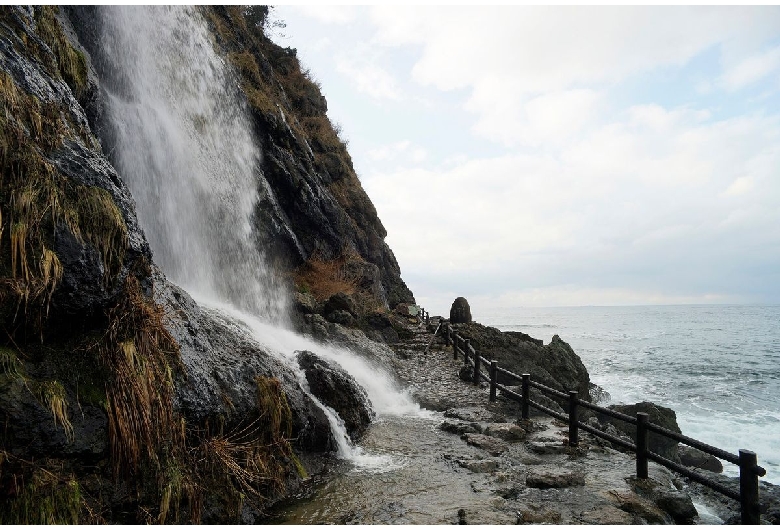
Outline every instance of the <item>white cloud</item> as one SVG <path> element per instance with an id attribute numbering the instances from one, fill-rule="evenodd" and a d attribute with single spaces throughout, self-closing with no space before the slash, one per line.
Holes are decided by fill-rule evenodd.
<path id="1" fill-rule="evenodd" d="M 488 90 L 483 85 L 481 90 L 475 92 L 466 105 L 467 109 L 477 113 L 479 117 L 474 127 L 476 132 L 487 138 L 495 140 L 509 146 L 520 144 L 527 146 L 559 146 L 594 122 L 603 103 L 603 95 L 593 90 L 585 89 L 577 89 L 545 93 L 525 101 L 519 100 L 508 87 L 498 85 Z M 506 101 L 504 105 L 496 104 L 496 101 Z"/>
<path id="2" fill-rule="evenodd" d="M 780 264 L 780 185 L 780 118 L 776 101 L 780 86 L 779 7 L 420 7 L 394 6 L 370 8 L 361 39 L 338 59 L 341 73 L 352 81 L 345 105 L 361 90 L 378 102 L 359 144 L 366 150 L 352 154 L 359 174 L 389 233 L 388 238 L 410 286 L 421 300 L 462 294 L 467 290 L 496 302 L 501 294 L 536 305 L 742 301 L 757 293 L 771 292 L 780 301 L 780 287 L 765 284 Z M 760 85 L 762 99 L 737 99 L 738 89 Z M 390 116 L 388 101 L 402 93 L 404 105 Z M 363 97 L 355 116 L 366 110 Z"/>
<path id="3" fill-rule="evenodd" d="M 727 90 L 734 91 L 738 90 L 757 82 L 774 72 L 780 69 L 780 47 L 776 47 L 761 53 L 750 56 L 746 58 L 726 71 L 722 77 L 722 83 Z"/>
<path id="4" fill-rule="evenodd" d="M 720 196 L 736 196 L 744 194 L 748 192 L 753 189 L 754 185 L 753 180 L 750 176 L 741 176 L 732 182 L 732 183 Z"/>
<path id="5" fill-rule="evenodd" d="M 719 46 L 728 70 L 723 83 L 735 88 L 754 81 L 776 69 L 780 54 L 776 49 L 742 60 L 768 35 L 774 34 L 780 25 L 780 10 L 776 8 L 700 7 L 640 7 L 531 6 L 424 8 L 392 7 L 374 7 L 372 19 L 378 28 L 376 41 L 386 46 L 414 45 L 420 48 L 419 57 L 412 70 L 413 78 L 422 85 L 444 90 L 467 89 L 471 92 L 465 108 L 476 114 L 475 133 L 506 145 L 557 147 L 565 136 L 575 133 L 604 111 L 604 91 L 633 76 L 671 67 L 678 68 L 705 51 Z M 707 92 L 713 80 L 699 79 L 696 84 L 699 90 Z"/>
<path id="6" fill-rule="evenodd" d="M 354 85 L 357 91 L 368 95 L 378 100 L 384 99 L 395 100 L 401 100 L 401 92 L 399 87 L 393 76 L 388 72 L 379 66 L 369 62 L 363 62 L 359 63 L 353 59 L 345 57 L 341 57 L 337 61 L 336 65 L 337 71 L 345 75 Z"/>
<path id="7" fill-rule="evenodd" d="M 427 157 L 427 153 L 425 149 L 419 146 L 413 145 L 408 139 L 397 142 L 370 149 L 367 153 L 369 159 L 375 162 L 393 163 L 405 165 L 411 164 L 418 164 L 424 161 Z"/>
<path id="8" fill-rule="evenodd" d="M 312 4 L 306 5 L 298 5 L 293 7 L 302 14 L 315 19 L 322 23 L 340 25 L 346 24 L 352 22 L 357 18 L 358 14 L 356 7 L 344 5 L 340 6 Z"/>
<path id="9" fill-rule="evenodd" d="M 726 272 L 741 247 L 780 245 L 780 228 L 768 232 L 764 226 L 780 226 L 780 213 L 775 206 L 780 194 L 780 184 L 775 175 L 780 163 L 780 151 L 776 148 L 780 127 L 777 119 L 745 118 L 717 121 L 705 120 L 706 113 L 684 108 L 670 110 L 652 106 L 639 106 L 626 112 L 623 121 L 601 126 L 565 144 L 559 156 L 515 154 L 463 162 L 451 168 L 403 170 L 371 174 L 363 182 L 389 232 L 388 241 L 405 270 L 426 271 L 428 277 L 468 283 L 477 292 L 490 290 L 487 285 L 499 278 L 513 286 L 553 290 L 544 305 L 557 305 L 563 298 L 555 294 L 555 286 L 573 281 L 573 290 L 591 296 L 594 289 L 613 289 L 615 297 L 592 297 L 590 303 L 634 303 L 649 303 L 676 300 L 702 301 L 704 294 L 674 292 L 691 282 L 711 277 L 698 269 Z M 768 251 L 769 259 L 780 259 L 776 251 Z M 748 216 L 737 212 L 747 208 L 754 213 Z M 599 287 L 587 285 L 598 277 Z M 752 185 L 759 193 L 748 193 Z"/>

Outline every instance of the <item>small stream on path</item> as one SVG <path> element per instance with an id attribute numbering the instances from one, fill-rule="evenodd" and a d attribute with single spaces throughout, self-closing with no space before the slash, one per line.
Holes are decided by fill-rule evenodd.
<path id="1" fill-rule="evenodd" d="M 387 467 L 376 470 L 362 470 L 345 461 L 341 462 L 325 476 L 326 482 L 318 487 L 310 497 L 280 508 L 268 522 L 278 524 L 453 524 L 458 522 L 458 512 L 461 508 L 481 523 L 501 524 L 514 523 L 516 518 L 491 506 L 497 500 L 495 493 L 486 487 L 490 475 L 472 473 L 456 464 L 453 458 L 476 457 L 478 449 L 468 446 L 456 436 L 439 430 L 443 417 L 440 413 L 432 413 L 430 418 L 410 417 L 386 417 L 372 425 L 360 444 L 367 453 L 391 456 Z"/>

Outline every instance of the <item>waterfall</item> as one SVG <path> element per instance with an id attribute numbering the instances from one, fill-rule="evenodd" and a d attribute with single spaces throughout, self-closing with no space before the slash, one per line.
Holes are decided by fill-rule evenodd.
<path id="1" fill-rule="evenodd" d="M 155 260 L 170 279 L 193 294 L 226 301 L 263 318 L 283 324 L 287 310 L 284 289 L 266 265 L 261 249 L 253 243 L 251 222 L 260 184 L 265 184 L 258 168 L 260 154 L 253 142 L 250 124 L 235 81 L 222 59 L 214 51 L 205 25 L 192 8 L 156 8 L 116 7 L 100 9 L 104 55 L 112 61 L 112 79 L 108 84 L 108 110 L 116 151 L 113 156 L 135 199 L 138 217 L 153 250 Z"/>
<path id="2" fill-rule="evenodd" d="M 254 142 L 247 112 L 231 70 L 214 51 L 204 22 L 194 8 L 106 7 L 100 9 L 103 52 L 106 58 L 108 115 L 114 147 L 113 158 L 136 201 L 138 219 L 145 232 L 156 261 L 170 280 L 182 286 L 202 305 L 224 314 L 297 373 L 302 388 L 308 388 L 293 351 L 306 349 L 339 363 L 365 388 L 378 415 L 419 413 L 419 406 L 394 386 L 389 376 L 352 352 L 315 343 L 285 329 L 287 303 L 282 284 L 266 265 L 262 250 L 252 239 L 252 221 L 259 188 L 269 189 L 259 168 L 261 154 Z M 339 445 L 339 455 L 359 462 L 367 457 L 349 444 L 343 426 L 333 411 L 324 407 Z"/>

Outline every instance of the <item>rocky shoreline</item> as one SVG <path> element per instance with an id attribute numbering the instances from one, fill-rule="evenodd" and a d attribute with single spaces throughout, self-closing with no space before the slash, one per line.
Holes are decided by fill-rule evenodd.
<path id="1" fill-rule="evenodd" d="M 435 454 L 428 454 L 425 466 L 442 469 L 445 476 L 434 480 L 449 482 L 461 507 L 432 507 L 429 515 L 410 515 L 414 510 L 403 501 L 404 481 L 389 473 L 383 481 L 398 489 L 398 499 L 383 505 L 381 501 L 344 502 L 343 510 L 330 504 L 343 479 L 326 474 L 318 479 L 330 483 L 319 493 L 315 490 L 303 502 L 281 506 L 272 521 L 295 522 L 457 524 L 740 524 L 739 504 L 651 462 L 648 479 L 636 480 L 634 456 L 615 449 L 610 443 L 581 432 L 579 447 L 568 447 L 567 424 L 532 411 L 531 420 L 521 421 L 518 404 L 499 395 L 497 402 L 489 403 L 487 384 L 476 386 L 458 376 L 463 360 L 454 360 L 450 348 L 445 347 L 443 339 L 432 337 L 439 320 L 434 317 L 428 326 L 413 323 L 415 319 L 406 320 L 405 338 L 387 345 L 396 354 L 390 362 L 400 381 L 424 408 L 437 412 L 436 429 L 440 432 Z M 511 348 L 513 341 L 524 342 L 525 362 L 547 362 L 548 384 L 567 386 L 568 382 L 554 378 L 564 372 L 548 368 L 554 364 L 576 366 L 579 359 L 561 338 L 551 341 L 552 348 L 531 337 L 508 334 L 475 323 L 465 327 L 477 333 L 473 342 L 485 348 Z M 762 522 L 777 523 L 780 488 L 761 482 Z M 732 488 L 738 488 L 738 479 L 702 469 L 714 463 L 700 459 L 697 470 Z M 628 435 L 594 415 L 587 422 L 622 438 Z M 327 520 L 312 518 L 308 504 L 329 503 Z M 674 420 L 674 411 L 646 403 L 639 408 L 656 408 L 656 422 L 664 418 Z M 387 428 L 370 426 L 363 444 L 375 445 L 371 430 Z M 677 443 L 664 452 L 679 461 Z M 426 489 L 424 471 L 415 487 Z M 599 395 L 598 389 L 589 386 L 590 394 Z M 372 496 L 370 485 L 362 495 Z M 548 355 L 534 357 L 529 352 Z M 332 325 L 333 332 L 342 326 Z"/>

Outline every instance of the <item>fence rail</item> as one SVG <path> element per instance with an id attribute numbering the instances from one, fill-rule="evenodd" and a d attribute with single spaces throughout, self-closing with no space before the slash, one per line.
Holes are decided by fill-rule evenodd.
<path id="1" fill-rule="evenodd" d="M 634 417 L 579 399 L 577 391 L 562 392 L 531 379 L 530 374 L 516 374 L 498 365 L 497 361 L 488 359 L 478 354 L 468 338 L 461 336 L 447 320 L 441 319 L 434 335 L 441 334 L 447 347 L 452 346 L 454 359 L 462 355 L 464 364 L 473 367 L 471 382 L 477 386 L 483 381 L 489 383 L 489 398 L 491 402 L 497 400 L 497 389 L 509 399 L 521 403 L 521 418 L 529 420 L 531 407 L 552 417 L 568 423 L 568 444 L 576 447 L 579 443 L 579 429 L 583 430 L 599 438 L 633 451 L 636 456 L 636 476 L 641 479 L 648 478 L 648 463 L 651 460 L 741 503 L 741 523 L 746 524 L 760 524 L 760 511 L 758 478 L 765 475 L 765 469 L 758 465 L 756 454 L 748 450 L 740 449 L 737 455 L 650 423 L 648 414 L 639 412 Z M 648 449 L 648 436 L 650 432 L 663 436 L 739 466 L 739 492 L 724 486 L 703 475 L 653 452 Z M 637 427 L 633 444 L 578 420 L 580 406 Z M 562 414 L 532 400 L 530 394 L 532 388 L 544 394 L 567 400 L 568 414 Z M 499 374 L 518 382 L 522 385 L 520 394 L 498 382 Z M 421 309 L 425 316 L 423 322 L 430 324 L 430 316 Z M 487 371 L 483 371 L 482 366 L 487 367 Z"/>

